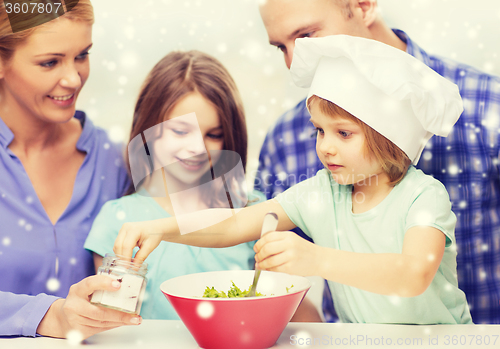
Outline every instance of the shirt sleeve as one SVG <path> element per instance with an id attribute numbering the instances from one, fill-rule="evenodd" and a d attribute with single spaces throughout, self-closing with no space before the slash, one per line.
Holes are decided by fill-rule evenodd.
<path id="1" fill-rule="evenodd" d="M 124 213 L 118 201 L 114 200 L 115 201 L 110 201 L 103 205 L 93 224 L 85 242 L 84 248 L 97 254 L 104 257 L 106 253 L 112 253 L 114 244 L 119 231 L 124 222 L 124 221 L 120 219 Z"/>
<path id="2" fill-rule="evenodd" d="M 446 247 L 448 247 L 455 241 L 454 231 L 456 223 L 456 215 L 452 212 L 449 195 L 443 184 L 436 180 L 431 178 L 430 181 L 424 183 L 416 190 L 407 214 L 405 230 L 406 231 L 415 226 L 431 226 L 443 232 L 446 237 Z"/>
<path id="3" fill-rule="evenodd" d="M 41 321 L 52 304 L 58 297 L 45 294 L 40 294 L 35 296 L 21 295 L 8 292 L 0 292 L 0 336 L 28 336 L 35 337 L 38 326 Z"/>
<path id="4" fill-rule="evenodd" d="M 275 198 L 282 207 L 289 218 L 307 237 L 312 238 L 312 235 L 310 227 L 314 225 L 314 222 L 320 219 L 323 212 L 320 208 L 323 204 L 320 200 L 325 199 L 325 195 L 321 195 L 321 187 L 315 185 L 323 180 L 327 180 L 322 173 L 318 173 L 315 177 L 310 178 L 291 187 L 282 193 L 278 194 Z"/>

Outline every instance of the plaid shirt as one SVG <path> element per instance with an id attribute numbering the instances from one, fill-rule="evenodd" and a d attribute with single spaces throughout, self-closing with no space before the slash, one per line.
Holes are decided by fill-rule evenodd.
<path id="1" fill-rule="evenodd" d="M 394 30 L 397 36 L 407 44 L 407 52 L 458 86 L 464 103 L 464 111 L 448 137 L 433 137 L 427 145 L 417 166 L 443 183 L 449 192 L 453 210 L 458 218 L 455 232 L 457 244 L 457 268 L 459 286 L 466 294 L 474 323 L 500 324 L 500 101 L 500 78 L 483 73 L 467 65 L 429 55 L 419 47 L 402 31 Z M 295 184 L 316 174 L 323 166 L 316 155 L 314 129 L 309 120 L 310 116 L 303 101 L 280 117 L 274 127 L 269 130 L 260 153 L 259 168 L 255 181 L 255 188 L 261 191 L 270 199 Z M 336 320 L 329 291 L 326 286 L 323 302 L 325 317 L 330 322 Z"/>

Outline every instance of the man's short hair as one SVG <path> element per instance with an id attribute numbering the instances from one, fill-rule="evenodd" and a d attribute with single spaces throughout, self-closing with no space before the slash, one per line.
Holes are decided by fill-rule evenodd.
<path id="1" fill-rule="evenodd" d="M 344 16 L 344 17 L 349 19 L 353 17 L 353 13 L 351 7 L 351 0 L 330 0 L 332 1 L 340 8 L 342 13 Z"/>

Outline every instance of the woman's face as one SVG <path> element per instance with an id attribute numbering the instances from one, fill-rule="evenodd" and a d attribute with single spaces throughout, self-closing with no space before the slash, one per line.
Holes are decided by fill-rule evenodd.
<path id="1" fill-rule="evenodd" d="M 170 178 L 189 187 L 198 183 L 203 174 L 210 170 L 209 151 L 222 150 L 224 145 L 224 136 L 218 113 L 213 104 L 198 92 L 193 92 L 184 96 L 173 108 L 162 125 L 162 137 L 155 142 L 154 151 L 157 153 L 153 156 L 160 160 Z M 215 163 L 215 154 L 211 153 L 211 161 Z"/>
<path id="2" fill-rule="evenodd" d="M 75 103 L 78 96 L 89 75 L 89 65 L 88 52 L 92 44 L 92 26 L 88 23 L 61 18 L 38 29 L 21 45 L 17 47 L 9 62 L 0 62 L 0 81 L 3 110 L 7 110 L 12 115 L 45 122 L 56 123 L 66 122 L 72 118 L 75 112 Z"/>

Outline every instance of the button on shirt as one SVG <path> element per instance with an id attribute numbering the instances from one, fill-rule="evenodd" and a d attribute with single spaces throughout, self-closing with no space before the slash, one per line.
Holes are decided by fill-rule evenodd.
<path id="1" fill-rule="evenodd" d="M 93 221 L 103 204 L 123 194 L 129 182 L 122 158 L 121 147 L 111 142 L 104 130 L 95 127 L 83 112 L 77 111 L 75 117 L 81 122 L 83 129 L 76 146 L 78 150 L 87 153 L 77 175 L 70 203 L 54 226 L 45 211 L 21 162 L 8 147 L 15 136 L 0 118 L 0 293 L 0 335 L 12 335 L 35 336 L 38 325 L 53 301 L 59 297 L 66 297 L 71 285 L 94 273 L 92 253 L 82 248 Z"/>
<path id="2" fill-rule="evenodd" d="M 430 55 L 419 47 L 402 31 L 394 30 L 395 34 L 407 45 L 407 52 L 458 86 L 464 103 L 464 111 L 448 137 L 432 137 L 416 167 L 442 182 L 449 192 L 453 210 L 457 216 L 456 235 L 458 252 L 457 261 L 459 287 L 465 292 L 474 323 L 489 323 L 500 324 L 500 121 L 500 78 L 483 73 L 469 66 L 450 60 Z M 259 168 L 255 181 L 255 188 L 271 198 L 295 184 L 313 176 L 323 166 L 316 155 L 314 129 L 309 121 L 310 115 L 303 100 L 295 107 L 279 118 L 274 127 L 269 130 L 260 153 Z M 336 320 L 330 301 L 324 300 L 325 319 L 332 321 Z"/>

